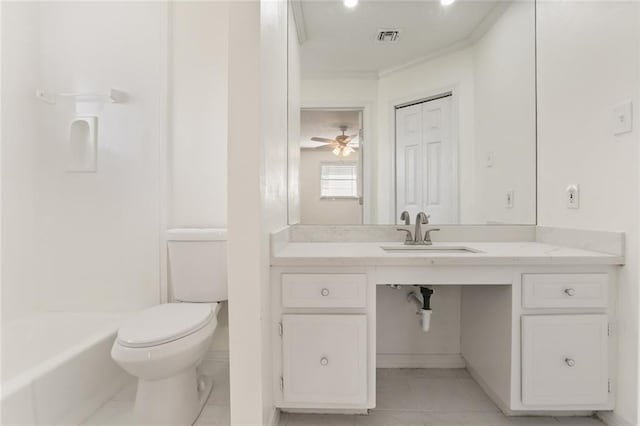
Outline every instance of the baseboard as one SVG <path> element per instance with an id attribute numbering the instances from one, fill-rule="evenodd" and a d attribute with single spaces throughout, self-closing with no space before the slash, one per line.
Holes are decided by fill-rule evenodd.
<path id="1" fill-rule="evenodd" d="M 596 416 L 608 426 L 633 426 L 632 424 L 623 418 L 612 411 L 600 411 L 596 412 Z"/>
<path id="2" fill-rule="evenodd" d="M 376 357 L 376 367 L 379 368 L 465 368 L 465 362 L 460 354 L 382 354 L 378 353 Z"/>
<path id="3" fill-rule="evenodd" d="M 282 411 L 287 413 L 298 414 L 324 414 L 347 415 L 365 415 L 369 413 L 369 409 L 312 409 L 290 408 L 283 408 Z"/>

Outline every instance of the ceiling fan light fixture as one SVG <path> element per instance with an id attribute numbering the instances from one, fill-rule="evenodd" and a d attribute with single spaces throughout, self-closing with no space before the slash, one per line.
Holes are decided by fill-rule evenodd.
<path id="1" fill-rule="evenodd" d="M 454 3 L 456 1 L 454 0 L 440 0 L 442 6 L 448 6 Z"/>
<path id="2" fill-rule="evenodd" d="M 355 8 L 358 4 L 359 0 L 343 0 L 344 6 L 348 8 Z"/>
<path id="3" fill-rule="evenodd" d="M 338 156 L 340 155 L 342 150 L 341 149 L 340 147 L 336 147 L 332 152 L 334 155 Z"/>
<path id="4" fill-rule="evenodd" d="M 342 150 L 342 156 L 345 157 L 349 156 L 352 152 L 355 152 L 354 149 L 349 146 L 344 146 Z"/>

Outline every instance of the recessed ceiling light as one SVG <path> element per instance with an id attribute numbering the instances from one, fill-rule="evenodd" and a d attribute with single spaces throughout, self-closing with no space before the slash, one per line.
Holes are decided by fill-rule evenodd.
<path id="1" fill-rule="evenodd" d="M 446 6 L 448 6 L 454 3 L 456 1 L 454 0 L 440 0 L 441 4 L 441 5 Z"/>
<path id="2" fill-rule="evenodd" d="M 344 5 L 348 8 L 352 8 L 356 7 L 359 1 L 360 0 L 344 0 Z"/>

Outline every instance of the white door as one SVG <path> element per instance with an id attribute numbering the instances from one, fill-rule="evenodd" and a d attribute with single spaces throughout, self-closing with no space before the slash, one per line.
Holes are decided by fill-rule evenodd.
<path id="1" fill-rule="evenodd" d="M 306 404 L 311 408 L 320 403 L 343 404 L 353 406 L 365 406 L 367 401 L 367 322 L 366 315 L 283 315 L 283 396 L 285 401 Z"/>
<path id="2" fill-rule="evenodd" d="M 396 109 L 396 194 L 397 199 L 396 220 L 398 220 L 401 212 L 407 210 L 413 219 L 419 211 L 423 211 L 431 216 L 430 222 L 443 224 L 458 223 L 458 206 L 457 151 L 451 134 L 452 122 L 451 96 Z"/>
<path id="3" fill-rule="evenodd" d="M 592 315 L 526 315 L 522 317 L 522 403 L 531 407 L 540 406 L 585 405 L 606 403 L 608 399 L 608 357 L 607 314 L 594 314 Z"/>

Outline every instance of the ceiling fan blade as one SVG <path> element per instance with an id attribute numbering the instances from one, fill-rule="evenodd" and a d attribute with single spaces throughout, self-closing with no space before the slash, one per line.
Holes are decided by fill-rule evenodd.
<path id="1" fill-rule="evenodd" d="M 341 141 L 341 143 L 346 144 L 350 143 L 353 139 L 354 138 L 358 136 L 359 135 L 354 134 L 354 135 L 349 136 Z"/>
<path id="2" fill-rule="evenodd" d="M 313 148 L 314 149 L 325 149 L 334 147 L 340 145 L 334 142 L 336 141 L 333 141 L 333 142 L 318 146 Z"/>
<path id="3" fill-rule="evenodd" d="M 316 142 L 333 143 L 337 142 L 335 140 L 326 138 L 318 137 L 313 137 L 309 140 Z"/>

